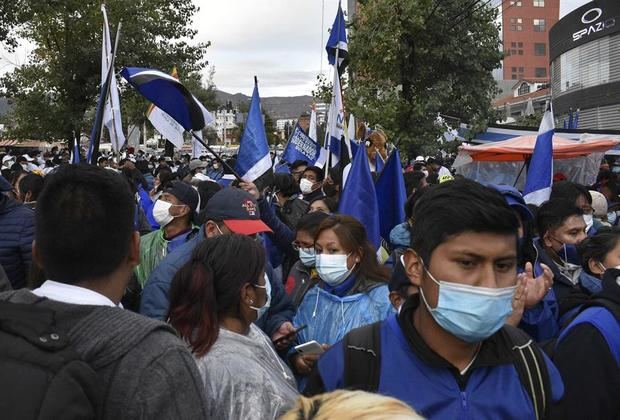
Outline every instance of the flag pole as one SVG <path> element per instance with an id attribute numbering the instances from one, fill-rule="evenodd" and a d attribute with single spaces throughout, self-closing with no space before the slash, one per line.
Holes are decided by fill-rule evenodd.
<path id="1" fill-rule="evenodd" d="M 190 132 L 195 140 L 196 140 L 203 146 L 217 159 L 233 174 L 238 181 L 243 181 L 239 174 L 234 170 L 234 168 L 221 158 L 221 156 L 217 153 L 202 139 L 201 139 L 194 131 Z"/>

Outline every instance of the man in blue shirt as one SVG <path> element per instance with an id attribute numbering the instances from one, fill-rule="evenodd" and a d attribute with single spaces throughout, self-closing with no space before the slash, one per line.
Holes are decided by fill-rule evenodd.
<path id="1" fill-rule="evenodd" d="M 517 287 L 517 218 L 499 193 L 470 180 L 457 180 L 434 186 L 419 200 L 414 209 L 411 248 L 404 253 L 404 267 L 410 282 L 420 291 L 407 299 L 399 314 L 390 317 L 385 321 L 350 332 L 343 341 L 332 346 L 320 359 L 305 391 L 308 396 L 340 388 L 366 389 L 395 397 L 408 403 L 425 418 L 438 419 L 500 418 L 505 419 L 542 418 L 548 416 L 552 403 L 562 398 L 563 386 L 559 373 L 550 361 L 525 333 L 504 324 L 515 301 L 524 297 L 523 289 Z"/>

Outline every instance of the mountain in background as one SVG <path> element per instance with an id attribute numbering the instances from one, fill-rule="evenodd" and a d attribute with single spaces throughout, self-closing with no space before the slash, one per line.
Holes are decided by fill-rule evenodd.
<path id="1" fill-rule="evenodd" d="M 281 119 L 296 119 L 305 112 L 309 113 L 313 98 L 314 97 L 306 95 L 304 96 L 280 97 L 261 97 L 261 103 L 262 107 L 272 119 L 276 120 Z M 242 103 L 249 104 L 251 97 L 240 93 L 232 94 L 218 90 L 216 90 L 217 101 L 221 104 L 225 104 L 230 100 L 235 107 Z"/>

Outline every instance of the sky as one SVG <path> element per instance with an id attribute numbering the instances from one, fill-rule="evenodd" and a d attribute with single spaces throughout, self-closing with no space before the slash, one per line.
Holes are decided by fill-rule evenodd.
<path id="1" fill-rule="evenodd" d="M 254 74 L 258 77 L 261 96 L 286 96 L 309 95 L 316 84 L 316 77 L 322 69 L 325 74 L 329 71 L 324 46 L 337 10 L 338 0 L 193 0 L 200 8 L 192 24 L 198 30 L 196 41 L 212 41 L 207 51 L 207 59 L 215 69 L 214 81 L 218 89 L 231 93 L 242 93 L 251 96 Z M 0 53 L 0 74 L 11 70 L 15 65 L 23 64 L 27 59 L 28 46 L 24 46 L 12 54 Z M 560 0 L 560 13 L 561 17 L 589 1 L 588 0 Z M 346 13 L 346 1 L 343 0 L 342 5 Z"/>

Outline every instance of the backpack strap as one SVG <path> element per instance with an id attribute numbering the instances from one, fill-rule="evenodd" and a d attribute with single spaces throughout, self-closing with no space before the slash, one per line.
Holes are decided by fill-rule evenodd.
<path id="1" fill-rule="evenodd" d="M 537 420 L 548 418 L 550 408 L 552 404 L 552 397 L 551 386 L 547 366 L 542 351 L 526 333 L 514 327 L 506 326 L 503 328 L 509 339 L 514 358 L 514 365 L 522 384 L 526 390 L 532 402 Z"/>
<path id="2" fill-rule="evenodd" d="M 380 341 L 380 329 L 383 322 L 377 322 L 350 331 L 343 339 L 344 361 L 344 387 L 348 389 L 363 390 L 369 392 L 376 392 L 379 386 L 381 362 Z"/>

